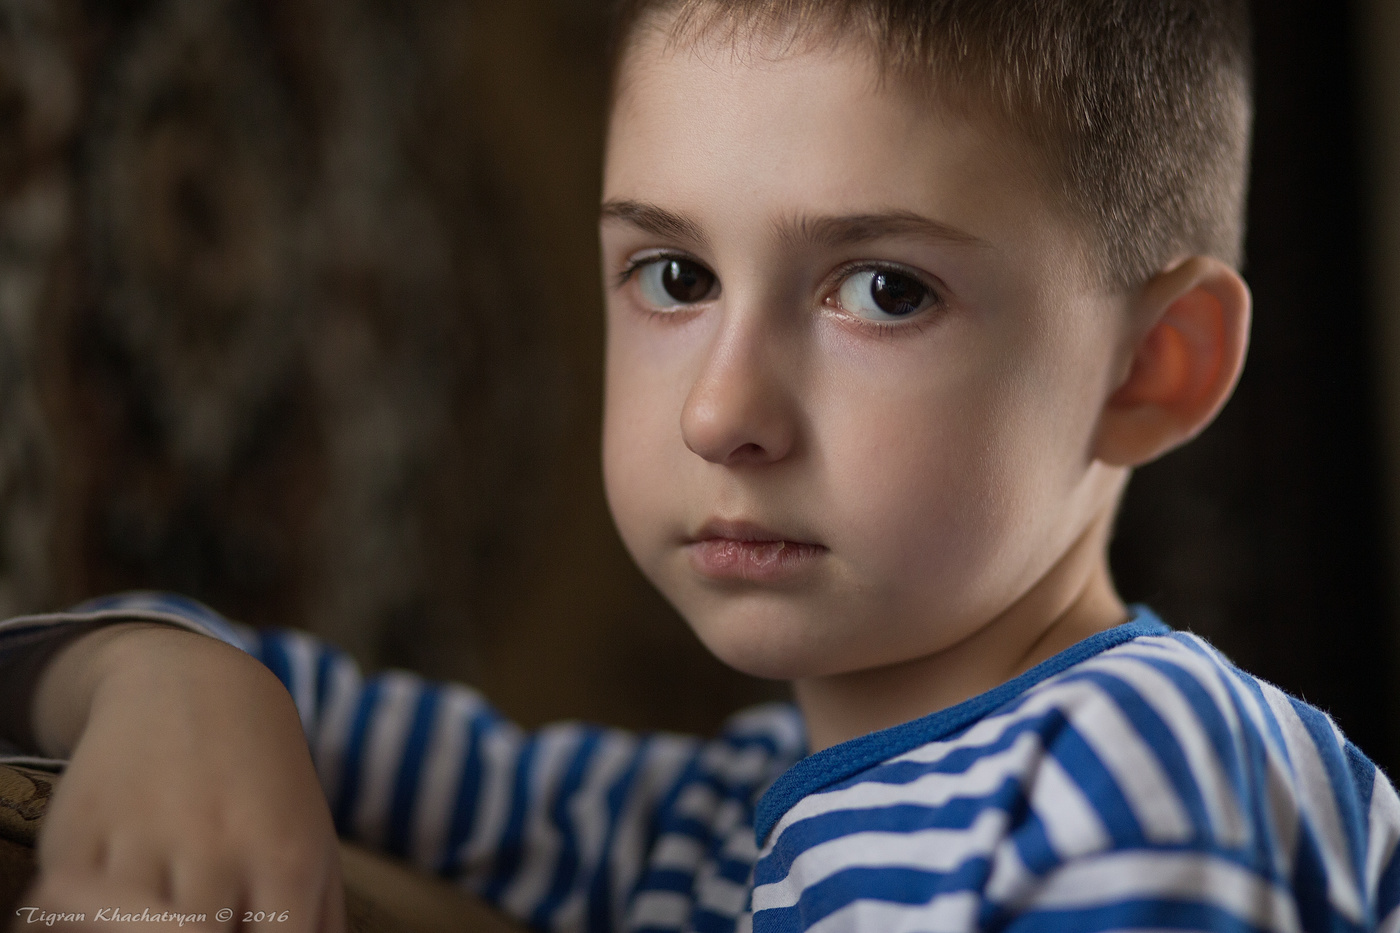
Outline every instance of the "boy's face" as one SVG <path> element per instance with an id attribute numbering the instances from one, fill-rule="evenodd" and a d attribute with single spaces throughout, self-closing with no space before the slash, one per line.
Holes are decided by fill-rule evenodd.
<path id="1" fill-rule="evenodd" d="M 785 55 L 741 54 L 710 44 L 670 51 L 651 36 L 641 40 L 626 62 L 611 123 L 604 181 L 602 243 L 608 318 L 604 460 L 607 494 L 623 539 L 640 566 L 723 661 L 756 675 L 801 680 L 907 661 L 948 648 L 986 625 L 1056 573 L 1062 557 L 1115 503 L 1124 473 L 1092 461 L 1096 420 L 1126 366 L 1127 301 L 1097 288 L 1076 229 L 1043 195 L 1020 142 L 991 120 L 979 123 L 879 82 L 873 61 L 855 44 Z"/>

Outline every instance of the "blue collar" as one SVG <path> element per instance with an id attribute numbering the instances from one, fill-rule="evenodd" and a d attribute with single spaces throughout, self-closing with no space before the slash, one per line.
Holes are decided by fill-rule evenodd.
<path id="1" fill-rule="evenodd" d="M 1101 652 L 1141 636 L 1166 634 L 1172 630 L 1149 609 L 1141 605 L 1132 607 L 1129 621 L 1084 639 L 1002 685 L 957 704 L 912 721 L 840 743 L 802 759 L 780 776 L 759 799 L 755 815 L 755 834 L 760 849 L 777 821 L 801 799 L 884 761 L 928 743 L 943 739 L 1007 704 L 1037 684 Z"/>

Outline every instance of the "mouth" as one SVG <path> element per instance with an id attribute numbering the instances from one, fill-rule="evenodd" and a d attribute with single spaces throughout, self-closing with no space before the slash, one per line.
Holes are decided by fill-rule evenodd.
<path id="1" fill-rule="evenodd" d="M 734 580 L 752 582 L 778 582 L 790 578 L 807 569 L 828 550 L 825 546 L 811 541 L 801 540 L 751 522 L 710 520 L 686 541 L 685 548 L 693 568 L 703 576 L 716 580 Z"/>

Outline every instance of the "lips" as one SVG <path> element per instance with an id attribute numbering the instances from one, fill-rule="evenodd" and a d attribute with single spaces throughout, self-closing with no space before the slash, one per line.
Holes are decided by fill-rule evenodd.
<path id="1" fill-rule="evenodd" d="M 715 520 L 707 522 L 684 546 L 694 569 L 703 576 L 716 580 L 735 580 L 753 582 L 777 582 L 791 578 L 806 570 L 828 551 L 825 547 L 813 542 L 795 539 L 785 534 L 751 522 Z"/>

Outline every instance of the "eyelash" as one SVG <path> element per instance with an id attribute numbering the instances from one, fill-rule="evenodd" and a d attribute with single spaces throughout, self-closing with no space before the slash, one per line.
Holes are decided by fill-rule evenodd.
<path id="1" fill-rule="evenodd" d="M 845 317 L 853 325 L 869 333 L 880 336 L 898 336 L 922 332 L 928 323 L 926 319 L 930 312 L 937 313 L 946 309 L 947 304 L 940 287 L 935 287 L 927 283 L 924 277 L 898 264 L 866 261 L 852 263 L 842 267 L 831 276 L 832 286 L 826 289 L 826 296 L 822 300 L 823 306 L 831 307 L 841 283 L 850 276 L 862 272 L 892 272 L 910 278 L 927 290 L 932 300 L 929 308 L 908 321 L 898 323 L 874 321 L 846 312 Z M 628 261 L 624 269 L 615 276 L 614 288 L 621 289 L 644 267 L 658 261 L 678 259 L 693 262 L 699 261 L 684 252 L 663 250 L 634 257 Z M 671 311 L 647 310 L 648 317 L 673 318 L 677 312 Z"/>
<path id="2" fill-rule="evenodd" d="M 613 288 L 620 288 L 626 285 L 640 269 L 655 262 L 665 260 L 683 260 L 693 262 L 699 262 L 691 256 L 683 252 L 671 251 L 658 251 L 658 252 L 642 254 L 629 260 L 625 268 L 617 276 Z"/>
<path id="3" fill-rule="evenodd" d="M 922 332 L 929 323 L 928 317 L 946 311 L 947 305 L 941 285 L 936 287 L 928 282 L 925 276 L 899 264 L 889 262 L 857 261 L 839 268 L 830 278 L 831 285 L 827 288 L 822 302 L 825 307 L 840 307 L 835 303 L 840 286 L 848 277 L 863 272 L 890 272 L 911 279 L 927 291 L 930 298 L 929 307 L 919 312 L 907 321 L 895 322 L 872 321 L 848 311 L 843 314 L 852 324 L 871 333 L 883 336 L 899 336 Z"/>

